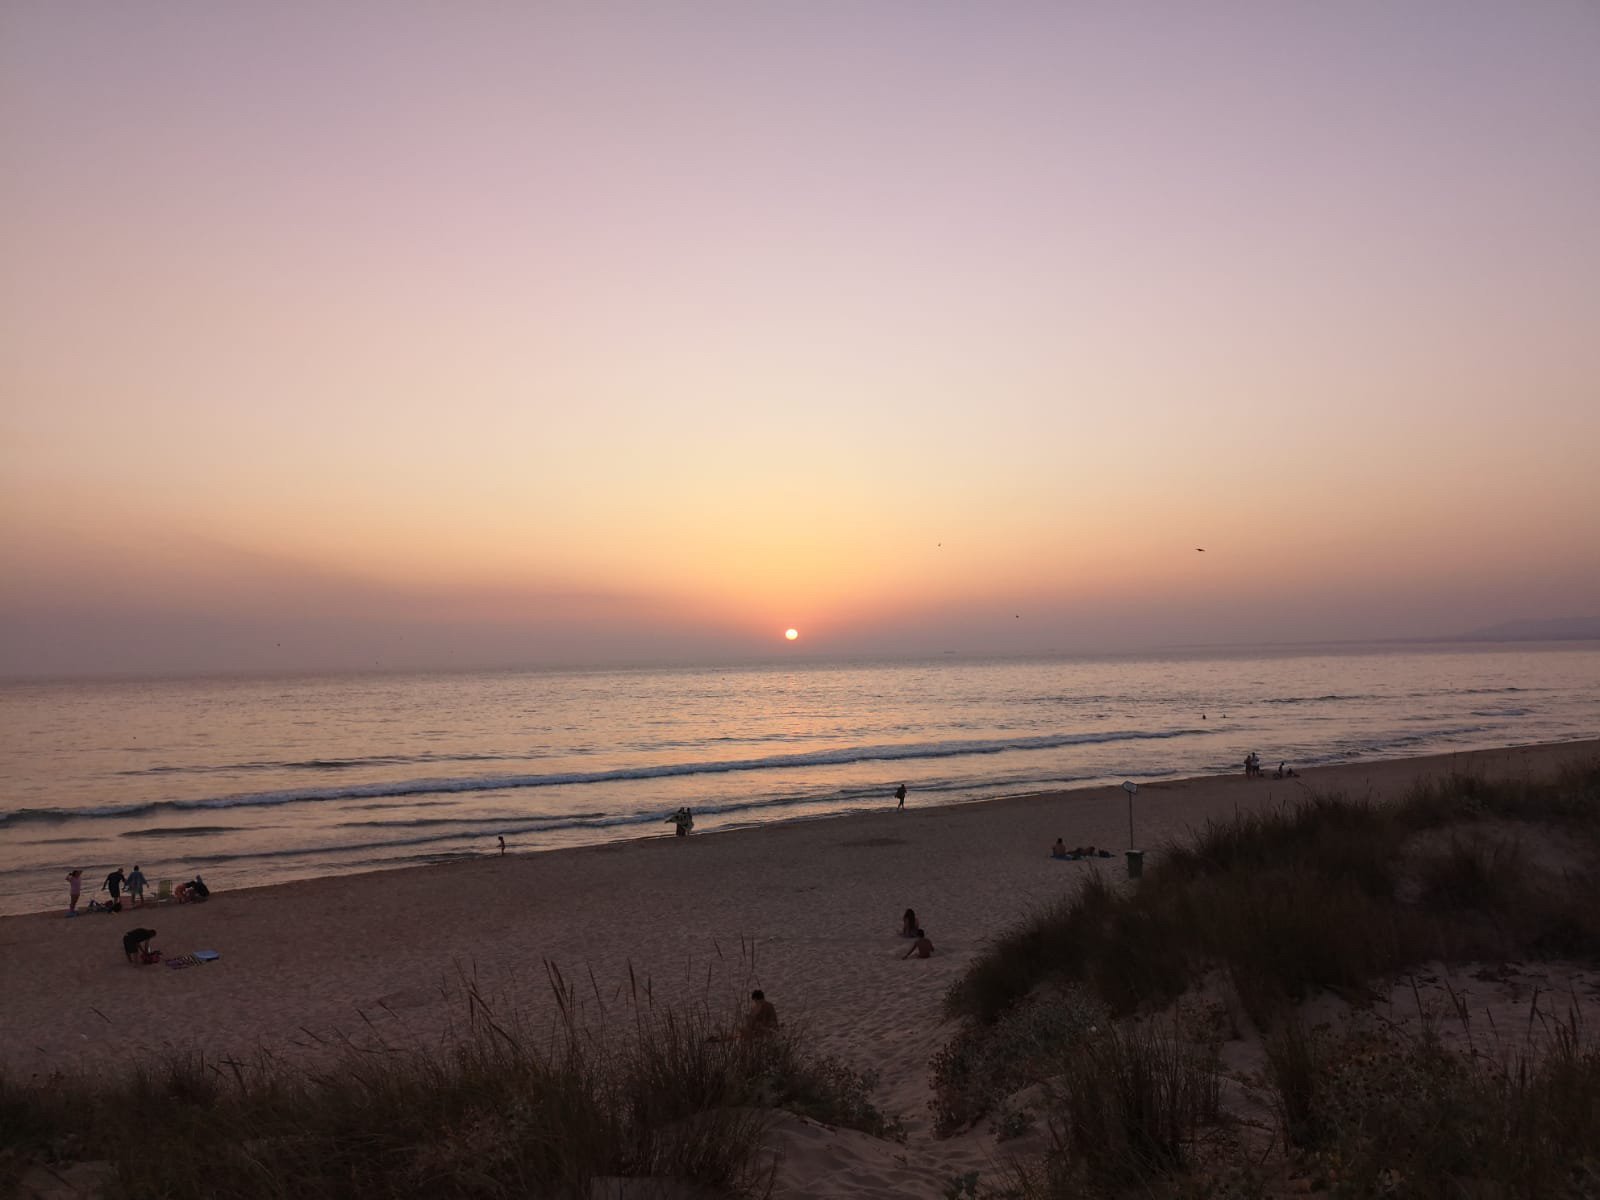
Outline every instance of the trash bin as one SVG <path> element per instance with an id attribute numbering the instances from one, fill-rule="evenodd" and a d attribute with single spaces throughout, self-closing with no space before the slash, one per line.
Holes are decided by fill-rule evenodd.
<path id="1" fill-rule="evenodd" d="M 1142 878 L 1142 863 L 1144 852 L 1140 850 L 1130 850 L 1126 852 L 1127 862 L 1127 876 L 1130 880 Z"/>

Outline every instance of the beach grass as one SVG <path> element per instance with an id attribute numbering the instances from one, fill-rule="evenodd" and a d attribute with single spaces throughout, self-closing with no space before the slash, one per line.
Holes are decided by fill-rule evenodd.
<path id="1" fill-rule="evenodd" d="M 1292 1185 L 1341 1195 L 1574 1197 L 1600 1194 L 1600 1053 L 1585 1035 L 1580 1005 L 1555 1018 L 1532 997 L 1526 1031 L 1492 1031 L 1488 1045 L 1472 1033 L 1465 1001 L 1457 1000 L 1465 1047 L 1447 1044 L 1418 996 L 1421 1036 L 1358 1017 L 1374 989 L 1422 964 L 1559 957 L 1600 962 L 1600 768 L 1590 767 L 1545 784 L 1453 778 L 1422 784 L 1396 805 L 1328 796 L 1207 825 L 1163 856 L 1134 888 L 1097 874 L 1000 936 L 950 989 L 945 1006 L 960 1025 L 933 1063 L 936 1129 L 948 1137 L 993 1112 L 1020 1128 L 1012 1092 L 1029 1087 L 1030 1118 L 1047 1132 L 1045 1148 L 981 1194 L 1025 1200 L 1073 1196 L 1265 1196 Z M 1218 1029 L 1184 1031 L 1177 1017 L 1203 984 L 1223 991 L 1242 1019 L 1264 1031 L 1265 1081 L 1278 1117 L 1278 1137 L 1255 1156 L 1243 1152 L 1219 1106 Z M 1301 1002 L 1326 989 L 1344 997 L 1358 1016 L 1343 1024 L 1310 1026 Z"/>
<path id="2" fill-rule="evenodd" d="M 248 1062 L 186 1056 L 98 1078 L 60 1076 L 26 1083 L 0 1077 L 0 1193 L 39 1164 L 102 1163 L 108 1191 L 134 1196 L 271 1198 L 350 1197 L 422 1194 L 455 1197 L 587 1197 L 606 1179 L 668 1180 L 729 1197 L 765 1196 L 771 1188 L 775 1162 L 763 1149 L 774 1109 L 787 1109 L 882 1136 L 894 1134 L 894 1125 L 869 1102 L 870 1080 L 811 1050 L 804 1030 L 786 1028 L 750 1041 L 729 1035 L 738 1011 L 715 1012 L 710 1002 L 662 1010 L 646 1003 L 620 1020 L 580 1025 L 572 1008 L 542 1037 L 503 1019 L 472 989 L 464 1028 L 448 1044 L 432 1050 L 348 1042 L 314 1068 L 294 1067 L 265 1055 Z"/>
<path id="3" fill-rule="evenodd" d="M 947 1013 L 991 1024 L 1045 981 L 1077 983 L 1092 990 L 1118 1015 L 1168 1004 L 1212 967 L 1227 972 L 1248 1015 L 1265 1026 L 1287 1005 L 1322 987 L 1358 992 L 1372 982 L 1429 959 L 1460 961 L 1487 956 L 1600 955 L 1600 892 L 1592 866 L 1600 857 L 1600 768 L 1590 767 L 1549 782 L 1486 782 L 1462 776 L 1422 784 L 1400 803 L 1384 806 L 1334 795 L 1205 825 L 1188 842 L 1163 851 L 1136 890 L 1122 890 L 1099 873 L 995 939 L 946 996 Z M 1520 835 L 1553 830 L 1578 854 L 1577 869 L 1562 870 L 1534 862 Z M 1429 833 L 1447 835 L 1443 848 L 1428 849 Z M 1413 882 L 1420 894 L 1403 898 Z"/>

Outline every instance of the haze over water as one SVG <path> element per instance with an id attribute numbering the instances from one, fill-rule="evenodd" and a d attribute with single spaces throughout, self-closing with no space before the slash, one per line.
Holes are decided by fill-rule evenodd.
<path id="1" fill-rule="evenodd" d="M 694 807 L 699 831 L 887 807 L 902 780 L 915 807 L 1052 788 L 1236 770 L 1251 749 L 1271 767 L 1414 755 L 1600 736 L 1600 644 L 1566 646 L 1378 648 L 1087 659 L 972 660 L 736 668 L 15 683 L 0 687 L 0 913 L 54 907 L 66 868 L 81 865 L 90 877 L 137 862 L 153 880 L 201 872 L 220 889 L 493 853 L 501 835 L 516 852 L 671 833 L 665 819 L 681 803 Z M 1069 805 L 1062 808 L 1062 836 L 1073 843 Z"/>

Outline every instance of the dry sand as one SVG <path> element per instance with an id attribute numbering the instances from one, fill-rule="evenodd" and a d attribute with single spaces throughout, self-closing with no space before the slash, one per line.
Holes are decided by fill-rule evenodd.
<path id="1" fill-rule="evenodd" d="M 938 1196 L 952 1174 L 990 1168 L 994 1142 L 984 1133 L 935 1142 L 927 1109 L 928 1060 L 950 1033 L 940 1025 L 943 994 L 988 938 L 1095 869 L 1123 879 L 1128 827 L 1126 796 L 1119 788 L 1099 788 L 936 808 L 891 811 L 748 830 L 520 855 L 235 891 L 219 890 L 208 903 L 63 919 L 62 911 L 0 919 L 0 1067 L 15 1077 L 202 1048 L 209 1055 L 317 1055 L 338 1034 L 428 1045 L 463 1015 L 461 980 L 470 975 L 502 1010 L 520 1010 L 535 1029 L 547 1026 L 552 1008 L 546 960 L 580 984 L 593 1017 L 596 992 L 620 1013 L 629 976 L 648 981 L 658 1002 L 710 995 L 719 1003 L 762 986 L 786 1022 L 804 1021 L 821 1048 L 881 1077 L 877 1101 L 907 1124 L 907 1142 L 900 1146 L 783 1117 L 780 1196 Z M 1421 777 L 1452 772 L 1535 778 L 1600 756 L 1600 740 L 1312 769 L 1296 780 L 1209 777 L 1142 786 L 1136 802 L 1138 844 L 1155 850 L 1209 819 L 1321 792 L 1395 798 Z M 155 943 L 171 956 L 209 947 L 222 953 L 219 963 L 180 970 L 129 967 L 119 947 L 122 932 L 141 923 L 159 930 Z M 938 952 L 932 959 L 901 961 L 908 944 L 896 936 L 900 914 L 914 906 Z M 1046 850 L 1057 838 L 1115 848 L 1119 857 L 1094 863 L 1051 861 Z"/>

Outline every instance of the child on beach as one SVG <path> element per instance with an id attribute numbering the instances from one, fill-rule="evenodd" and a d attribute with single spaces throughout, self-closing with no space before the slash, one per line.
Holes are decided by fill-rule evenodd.
<path id="1" fill-rule="evenodd" d="M 902 926 L 899 936 L 915 938 L 919 933 L 917 918 L 913 909 L 908 908 L 903 915 Z"/>
<path id="2" fill-rule="evenodd" d="M 1050 856 L 1055 859 L 1066 859 L 1069 855 L 1063 839 L 1059 837 L 1051 849 Z"/>
<path id="3" fill-rule="evenodd" d="M 69 884 L 69 915 L 76 915 L 81 892 L 82 878 L 82 869 L 73 869 L 66 874 L 66 879 Z"/>
<path id="4" fill-rule="evenodd" d="M 901 960 L 908 959 L 914 954 L 921 959 L 926 959 L 934 953 L 934 947 L 921 928 L 916 930 L 916 940 Z"/>

